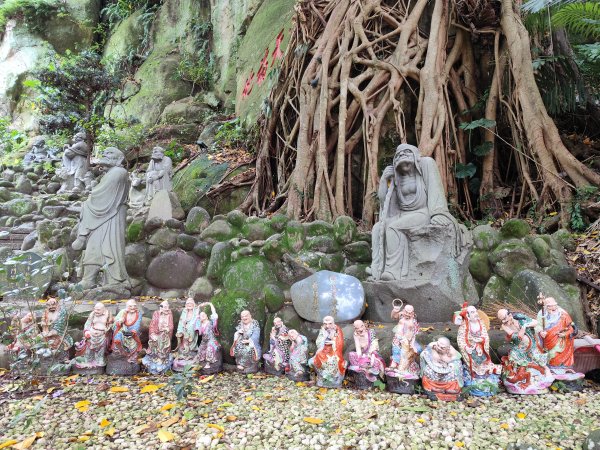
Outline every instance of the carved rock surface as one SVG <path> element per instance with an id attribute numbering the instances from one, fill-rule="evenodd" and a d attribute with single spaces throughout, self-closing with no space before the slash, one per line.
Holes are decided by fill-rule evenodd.
<path id="1" fill-rule="evenodd" d="M 332 315 L 336 321 L 348 321 L 353 320 L 361 316 L 365 308 L 365 293 L 362 285 L 357 278 L 344 274 L 328 271 L 320 271 L 296 283 L 291 286 L 291 294 L 293 305 L 300 317 L 312 322 L 321 322 L 325 316 Z"/>

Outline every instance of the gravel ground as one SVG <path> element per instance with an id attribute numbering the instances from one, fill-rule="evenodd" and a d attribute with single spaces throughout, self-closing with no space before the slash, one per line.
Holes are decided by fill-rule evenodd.
<path id="1" fill-rule="evenodd" d="M 0 429 L 0 448 L 8 441 L 35 440 L 30 448 L 47 449 L 192 449 L 196 448 L 241 449 L 424 449 L 449 448 L 504 449 L 510 443 L 529 444 L 538 449 L 581 449 L 588 432 L 600 427 L 600 388 L 594 384 L 581 393 L 562 394 L 554 392 L 540 396 L 513 396 L 503 393 L 491 399 L 473 399 L 458 403 L 432 402 L 421 396 L 397 395 L 378 390 L 358 391 L 349 389 L 327 390 L 261 374 L 254 377 L 223 373 L 202 383 L 195 379 L 193 393 L 183 402 L 178 402 L 167 377 L 138 376 L 131 378 L 97 377 L 59 378 L 40 383 L 35 390 L 20 394 L 12 380 L 0 379 Z"/>

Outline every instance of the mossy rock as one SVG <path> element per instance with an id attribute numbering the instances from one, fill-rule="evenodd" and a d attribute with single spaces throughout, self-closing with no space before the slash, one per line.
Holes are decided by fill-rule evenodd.
<path id="1" fill-rule="evenodd" d="M 509 284 L 505 280 L 500 277 L 496 275 L 492 275 L 485 285 L 482 296 L 481 302 L 484 307 L 491 305 L 489 304 L 503 303 L 507 303 L 509 299 L 508 300 Z"/>
<path id="2" fill-rule="evenodd" d="M 562 252 L 564 251 L 564 247 L 559 243 L 557 239 L 550 235 L 546 234 L 539 235 L 539 237 L 543 239 L 549 246 L 552 249 Z"/>
<path id="3" fill-rule="evenodd" d="M 265 240 L 269 237 L 274 233 L 267 219 L 262 219 L 255 217 L 249 217 L 246 222 L 241 228 L 241 232 L 244 237 L 250 241 Z"/>
<path id="4" fill-rule="evenodd" d="M 334 222 L 333 227 L 333 233 L 334 237 L 339 244 L 343 245 L 348 244 L 352 242 L 356 239 L 357 232 L 357 228 L 356 224 L 352 218 L 347 216 L 338 216 Z"/>
<path id="5" fill-rule="evenodd" d="M 144 223 L 141 221 L 133 221 L 127 228 L 126 232 L 126 236 L 127 242 L 132 243 L 136 242 L 140 240 L 144 237 Z"/>
<path id="6" fill-rule="evenodd" d="M 306 236 L 310 237 L 314 236 L 333 235 L 333 226 L 332 224 L 322 220 L 317 220 L 312 222 L 304 223 L 304 227 L 306 230 Z"/>
<path id="7" fill-rule="evenodd" d="M 200 238 L 204 240 L 225 241 L 231 239 L 236 233 L 234 229 L 228 221 L 224 220 L 215 220 L 201 233 Z"/>
<path id="8" fill-rule="evenodd" d="M 286 215 L 282 214 L 274 214 L 270 219 L 270 223 L 271 227 L 274 231 L 279 233 L 280 232 L 284 231 L 287 223 L 288 223 L 289 219 Z"/>
<path id="9" fill-rule="evenodd" d="M 168 228 L 162 228 L 153 233 L 152 236 L 148 239 L 148 243 L 155 245 L 159 247 L 164 250 L 168 250 L 173 248 L 176 246 L 177 242 L 178 233 Z"/>
<path id="10" fill-rule="evenodd" d="M 192 251 L 195 247 L 198 241 L 198 239 L 194 236 L 182 233 L 177 236 L 177 246 L 182 249 L 188 251 Z"/>
<path id="11" fill-rule="evenodd" d="M 0 202 L 5 202 L 9 201 L 12 197 L 11 191 L 9 191 L 9 189 L 5 187 L 0 187 Z"/>
<path id="12" fill-rule="evenodd" d="M 261 254 L 265 256 L 269 261 L 274 262 L 279 261 L 282 256 L 285 252 L 285 248 L 282 242 L 282 237 L 279 233 L 270 237 L 264 244 L 261 249 Z"/>
<path id="13" fill-rule="evenodd" d="M 220 242 L 215 244 L 212 248 L 209 263 L 207 269 L 207 276 L 209 279 L 219 281 L 228 265 L 229 265 L 234 248 L 232 244 L 228 242 Z"/>
<path id="14" fill-rule="evenodd" d="M 569 266 L 569 265 L 563 251 L 562 251 L 551 249 L 550 252 L 551 259 L 553 264 L 561 266 Z"/>
<path id="15" fill-rule="evenodd" d="M 538 263 L 541 267 L 547 267 L 552 264 L 551 249 L 546 240 L 540 237 L 537 237 L 532 240 L 531 244 L 531 248 L 535 255 L 537 259 Z"/>
<path id="16" fill-rule="evenodd" d="M 194 247 L 193 250 L 194 253 L 202 258 L 206 258 L 210 257 L 213 246 L 213 245 L 207 242 L 203 241 L 198 241 Z"/>
<path id="17" fill-rule="evenodd" d="M 324 270 L 328 270 L 334 272 L 341 272 L 344 266 L 345 261 L 344 256 L 340 253 L 334 253 L 330 254 L 323 255 L 320 260 L 319 265 L 320 269 Z"/>
<path id="18" fill-rule="evenodd" d="M 490 253 L 488 259 L 495 273 L 507 280 L 511 280 L 516 273 L 524 269 L 534 269 L 538 268 L 536 257 L 532 250 L 523 242 L 517 239 L 512 239 L 503 242 Z"/>
<path id="19" fill-rule="evenodd" d="M 205 277 L 197 278 L 189 289 L 188 295 L 195 299 L 197 301 L 210 301 L 212 297 L 214 290 L 213 286 L 209 279 Z"/>
<path id="20" fill-rule="evenodd" d="M 258 321 L 261 327 L 261 343 L 263 338 L 266 319 L 265 301 L 261 298 L 257 298 L 245 292 L 223 290 L 213 296 L 211 300 L 219 316 L 219 324 L 218 324 L 220 335 L 218 339 L 222 346 L 224 359 L 229 362 L 233 362 L 233 358 L 229 357 L 229 350 L 231 346 L 236 327 L 240 320 L 240 313 L 245 310 L 250 311 L 252 317 Z"/>
<path id="21" fill-rule="evenodd" d="M 127 274 L 132 277 L 136 277 L 140 278 L 145 276 L 148 265 L 148 261 L 147 246 L 142 243 L 133 243 L 127 245 L 125 249 L 125 262 Z"/>
<path id="22" fill-rule="evenodd" d="M 226 289 L 232 291 L 247 292 L 255 295 L 262 292 L 265 285 L 276 281 L 272 264 L 264 258 L 259 256 L 249 256 L 241 259 L 230 265 L 225 271 L 223 278 L 223 284 Z"/>
<path id="23" fill-rule="evenodd" d="M 500 230 L 500 234 L 503 239 L 510 239 L 514 238 L 518 239 L 527 236 L 531 232 L 531 228 L 529 224 L 525 221 L 520 219 L 510 219 L 504 223 Z"/>
<path id="24" fill-rule="evenodd" d="M 370 264 L 354 264 L 345 268 L 343 271 L 344 274 L 350 275 L 362 281 L 368 279 L 368 274 L 366 270 L 369 266 L 370 268 Z"/>
<path id="25" fill-rule="evenodd" d="M 558 241 L 562 246 L 565 249 L 569 251 L 575 251 L 576 247 L 576 243 L 571 233 L 567 230 L 563 229 L 559 229 L 554 234 L 553 232 L 552 237 Z"/>
<path id="26" fill-rule="evenodd" d="M 305 233 L 305 229 L 301 222 L 293 220 L 288 222 L 285 229 L 285 241 L 286 247 L 295 253 L 300 252 L 304 245 Z"/>
<path id="27" fill-rule="evenodd" d="M 306 239 L 305 244 L 305 249 L 312 251 L 325 253 L 329 254 L 337 252 L 341 249 L 340 248 L 336 241 L 331 236 L 327 235 L 320 235 L 316 236 L 311 236 Z"/>
<path id="28" fill-rule="evenodd" d="M 191 162 L 188 166 L 177 172 L 173 178 L 173 190 L 177 195 L 183 208 L 191 213 L 191 209 L 201 203 L 201 200 L 212 186 L 220 182 L 229 167 L 228 163 L 217 163 L 211 160 L 205 155 L 200 155 Z"/>
<path id="29" fill-rule="evenodd" d="M 488 259 L 488 252 L 485 250 L 474 249 L 470 255 L 469 270 L 474 279 L 482 283 L 486 283 L 492 275 L 491 268 Z"/>
<path id="30" fill-rule="evenodd" d="M 241 228 L 245 223 L 248 217 L 241 211 L 235 209 L 227 213 L 226 217 L 230 224 L 236 228 Z"/>
<path id="31" fill-rule="evenodd" d="M 371 245 L 365 241 L 357 241 L 346 245 L 343 250 L 345 255 L 352 261 L 361 263 L 370 262 L 372 257 Z"/>
<path id="32" fill-rule="evenodd" d="M 280 310 L 283 306 L 285 302 L 285 296 L 283 291 L 278 285 L 271 283 L 264 286 L 263 295 L 265 304 L 269 312 L 274 313 Z"/>
<path id="33" fill-rule="evenodd" d="M 2 214 L 5 214 L 10 216 L 19 217 L 35 212 L 37 209 L 37 205 L 35 201 L 29 198 L 15 198 L 3 204 L 1 210 Z"/>
<path id="34" fill-rule="evenodd" d="M 210 215 L 204 208 L 198 207 L 194 207 L 190 209 L 188 214 L 184 225 L 184 229 L 186 233 L 191 234 L 198 234 L 202 232 L 210 223 Z"/>
<path id="35" fill-rule="evenodd" d="M 555 281 L 558 283 L 562 283 L 575 284 L 577 281 L 577 270 L 573 267 L 562 265 L 551 265 L 544 270 L 544 273 L 551 277 Z"/>
<path id="36" fill-rule="evenodd" d="M 314 270 L 322 270 L 321 260 L 325 255 L 315 252 L 304 250 L 297 254 L 296 260 L 300 262 L 304 266 Z"/>
<path id="37" fill-rule="evenodd" d="M 480 250 L 486 250 L 488 251 L 493 249 L 499 244 L 500 240 L 500 235 L 498 231 L 493 228 L 489 225 L 479 225 L 473 229 L 472 234 L 475 247 Z"/>

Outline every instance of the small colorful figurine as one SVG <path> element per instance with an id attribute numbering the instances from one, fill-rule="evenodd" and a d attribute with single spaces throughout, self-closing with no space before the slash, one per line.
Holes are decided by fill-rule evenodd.
<path id="1" fill-rule="evenodd" d="M 289 339 L 291 343 L 290 350 L 290 356 L 288 364 L 286 368 L 286 376 L 293 381 L 306 381 L 310 379 L 308 364 L 308 341 L 306 337 L 300 334 L 295 330 L 293 329 L 288 332 Z"/>
<path id="2" fill-rule="evenodd" d="M 201 342 L 198 348 L 197 360 L 200 367 L 200 374 L 207 375 L 217 373 L 222 370 L 222 348 L 216 338 L 218 335 L 218 315 L 212 303 L 207 302 L 200 304 L 199 308 L 203 308 L 208 305 L 211 310 L 211 314 L 210 318 L 203 310 L 199 314 L 199 318 L 196 329 L 201 339 Z"/>
<path id="3" fill-rule="evenodd" d="M 258 322 L 252 318 L 251 313 L 245 310 L 240 315 L 241 319 L 236 329 L 232 346 L 230 350 L 230 355 L 235 358 L 238 371 L 245 374 L 254 373 L 258 373 L 262 350 L 260 344 L 260 326 Z"/>
<path id="4" fill-rule="evenodd" d="M 434 400 L 451 401 L 455 401 L 460 399 L 463 385 L 463 370 L 461 356 L 457 350 L 453 348 L 447 337 L 440 337 L 435 341 L 431 342 L 422 352 L 420 356 L 421 374 L 423 389 L 430 399 Z"/>
<path id="5" fill-rule="evenodd" d="M 386 370 L 386 377 L 387 379 L 386 388 L 389 392 L 408 394 L 413 394 L 415 386 L 419 379 L 419 369 L 418 358 L 422 348 L 416 340 L 419 330 L 419 326 L 413 306 L 407 305 L 402 308 L 402 301 L 399 299 L 395 299 L 393 308 L 391 314 L 392 319 L 398 320 L 398 324 L 393 329 L 394 336 L 392 342 L 392 352 L 390 364 Z"/>
<path id="6" fill-rule="evenodd" d="M 581 390 L 583 387 L 582 381 L 586 374 L 573 371 L 574 359 L 574 343 L 578 330 L 575 324 L 568 313 L 557 304 L 556 300 L 552 297 L 544 297 L 542 294 L 539 299 L 543 309 L 538 312 L 536 330 L 542 339 L 543 347 L 548 355 L 548 366 L 556 381 L 560 381 L 564 385 L 570 390 Z"/>
<path id="7" fill-rule="evenodd" d="M 502 358 L 503 367 L 502 380 L 507 391 L 513 394 L 543 394 L 555 379 L 547 365 L 547 354 L 543 353 L 543 350 L 535 335 L 534 329 L 537 325 L 537 321 L 532 319 L 521 313 L 512 313 L 505 309 L 500 309 L 497 314 L 498 319 L 502 322 L 502 328 L 507 336 L 507 340 L 511 345 L 511 349 L 508 355 Z"/>
<path id="8" fill-rule="evenodd" d="M 26 355 L 35 343 L 35 339 L 38 333 L 38 328 L 33 314 L 31 312 L 27 313 L 20 319 L 16 314 L 11 321 L 11 329 L 13 333 L 13 342 L 6 347 L 12 355 L 17 356 L 20 354 Z"/>
<path id="9" fill-rule="evenodd" d="M 174 351 L 174 358 L 172 366 L 172 371 L 181 372 L 188 366 L 195 366 L 197 359 L 198 337 L 198 309 L 193 298 L 188 298 L 181 313 L 176 332 L 177 341 L 178 341 L 176 349 Z"/>
<path id="10" fill-rule="evenodd" d="M 97 303 L 84 324 L 83 339 L 75 345 L 76 351 L 75 357 L 73 361 L 73 368 L 76 373 L 91 375 L 104 373 L 105 368 L 107 363 L 106 356 L 108 349 L 108 345 L 110 329 L 113 320 L 112 315 L 103 303 Z"/>
<path id="11" fill-rule="evenodd" d="M 67 375 L 71 369 L 70 364 L 63 364 L 69 362 L 69 351 L 73 345 L 73 338 L 67 333 L 68 321 L 68 314 L 67 310 L 61 302 L 55 298 L 49 298 L 46 304 L 46 307 L 42 315 L 40 324 L 42 331 L 37 338 L 42 340 L 43 346 L 36 351 L 40 358 L 40 373 L 44 374 L 52 372 L 53 375 Z"/>
<path id="12" fill-rule="evenodd" d="M 455 315 L 454 322 L 459 325 L 457 340 L 458 347 L 463 357 L 465 369 L 464 374 L 464 381 L 470 395 L 479 396 L 491 396 L 498 392 L 502 366 L 492 362 L 489 351 L 489 338 L 488 334 L 489 320 L 485 313 L 479 311 L 473 306 L 469 306 L 465 303 L 460 313 Z"/>
<path id="13" fill-rule="evenodd" d="M 152 318 L 149 328 L 149 335 L 148 346 L 145 357 L 141 360 L 148 372 L 155 375 L 161 375 L 171 368 L 173 360 L 171 349 L 171 342 L 174 328 L 173 321 L 173 315 L 169 303 L 165 300 L 160 305 L 159 310 L 154 312 Z"/>
<path id="14" fill-rule="evenodd" d="M 385 370 L 385 363 L 379 352 L 379 342 L 373 329 L 368 329 L 362 320 L 356 320 L 354 323 L 354 331 L 355 351 L 348 354 L 350 364 L 347 370 L 354 373 L 353 379 L 355 388 L 363 389 L 371 387 L 378 377 L 383 378 Z"/>
<path id="15" fill-rule="evenodd" d="M 269 351 L 263 355 L 265 367 L 264 368 L 265 372 L 275 375 L 283 375 L 289 359 L 290 353 L 290 341 L 288 335 L 288 329 L 283 323 L 282 319 L 278 317 L 274 317 L 273 326 L 271 330 L 269 343 L 270 343 Z"/>
<path id="16" fill-rule="evenodd" d="M 343 356 L 344 335 L 340 326 L 336 325 L 332 316 L 325 316 L 316 342 L 317 348 L 315 356 L 309 360 L 309 366 L 313 368 L 317 375 L 316 385 L 320 387 L 333 388 L 337 388 L 341 386 L 345 375 L 347 363 Z"/>
<path id="17" fill-rule="evenodd" d="M 126 307 L 117 314 L 112 327 L 113 333 L 113 339 L 111 347 L 111 352 L 108 358 L 106 373 L 112 375 L 134 375 L 139 372 L 138 355 L 142 348 L 140 337 L 142 317 L 135 300 L 131 299 L 126 302 Z"/>

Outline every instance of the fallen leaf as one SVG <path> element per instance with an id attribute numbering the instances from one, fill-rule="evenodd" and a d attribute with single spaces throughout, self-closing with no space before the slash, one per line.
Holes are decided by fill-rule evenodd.
<path id="1" fill-rule="evenodd" d="M 306 384 L 303 382 L 296 382 L 296 386 L 299 387 L 306 387 Z"/>
<path id="2" fill-rule="evenodd" d="M 344 399 L 340 402 L 342 405 L 345 405 L 349 402 L 345 399 Z"/>
<path id="3" fill-rule="evenodd" d="M 516 416 L 519 419 L 526 419 L 524 418 L 528 415 L 527 414 L 520 412 L 521 413 L 517 413 Z"/>
<path id="4" fill-rule="evenodd" d="M 214 375 L 209 375 L 211 376 L 208 376 L 199 380 L 199 383 L 203 384 L 208 382 L 212 380 L 214 377 Z"/>
<path id="5" fill-rule="evenodd" d="M 112 437 L 116 431 L 117 430 L 113 427 L 112 427 L 105 431 L 104 430 L 104 434 L 110 437 Z"/>
<path id="6" fill-rule="evenodd" d="M 417 422 L 421 423 L 425 423 L 426 421 L 425 419 L 421 418 L 420 418 L 416 420 Z"/>
<path id="7" fill-rule="evenodd" d="M 323 394 L 327 393 L 327 388 L 322 388 L 324 387 L 320 388 L 319 387 L 319 391 L 322 395 Z"/>
<path id="8" fill-rule="evenodd" d="M 233 415 L 229 415 L 225 417 L 228 422 L 232 422 L 237 420 L 237 416 Z"/>
<path id="9" fill-rule="evenodd" d="M 317 424 L 315 425 L 321 424 L 324 422 L 323 420 L 318 418 L 312 417 L 304 417 L 303 420 L 308 423 L 313 424 Z"/>
<path id="10" fill-rule="evenodd" d="M 500 428 L 505 429 L 509 429 L 509 424 L 507 423 L 502 423 L 500 426 Z"/>
<path id="11" fill-rule="evenodd" d="M 425 328 L 420 328 L 421 333 L 422 332 L 426 332 L 433 331 L 436 329 L 433 327 L 423 327 Z"/>
<path id="12" fill-rule="evenodd" d="M 108 425 L 112 423 L 105 418 L 104 418 L 100 421 L 99 426 L 102 428 L 104 428 L 108 426 Z"/>
<path id="13" fill-rule="evenodd" d="M 13 449 L 20 450 L 28 449 L 33 444 L 37 437 L 36 435 L 33 435 L 18 443 L 14 445 L 13 444 Z"/>
<path id="14" fill-rule="evenodd" d="M 13 439 L 11 440 L 5 441 L 4 443 L 0 444 L 0 449 L 3 449 L 18 443 L 18 441 Z"/>
<path id="15" fill-rule="evenodd" d="M 181 416 L 177 415 L 173 417 L 160 423 L 160 426 L 163 427 L 168 427 L 176 423 L 180 420 L 180 417 Z"/>
<path id="16" fill-rule="evenodd" d="M 388 401 L 390 400 L 385 400 L 377 401 L 373 400 L 373 404 L 378 405 L 383 405 L 390 402 Z"/>
<path id="17" fill-rule="evenodd" d="M 85 442 L 89 440 L 90 438 L 90 436 L 84 435 L 80 436 L 79 436 L 77 440 L 80 442 Z"/>
<path id="18" fill-rule="evenodd" d="M 230 407 L 234 406 L 233 404 L 229 402 L 226 402 L 222 404 L 221 403 L 220 407 Z"/>
<path id="19" fill-rule="evenodd" d="M 163 428 L 161 428 L 158 432 L 158 437 L 161 442 L 164 443 L 174 440 L 175 436 L 170 432 L 167 430 Z"/>
<path id="20" fill-rule="evenodd" d="M 169 404 L 166 404 L 162 407 L 159 409 L 162 411 L 168 411 L 176 406 L 176 405 L 172 403 L 167 403 Z"/>
<path id="21" fill-rule="evenodd" d="M 205 404 L 209 404 L 213 402 L 215 400 L 210 399 L 206 399 L 202 401 L 201 402 L 201 403 L 207 405 Z"/>
<path id="22" fill-rule="evenodd" d="M 157 391 L 157 390 L 161 388 L 161 386 L 152 384 L 149 384 L 145 386 L 140 390 L 140 393 L 153 393 Z"/>
<path id="23" fill-rule="evenodd" d="M 315 398 L 316 398 L 321 401 L 324 400 L 325 397 L 323 395 L 317 394 L 316 393 Z"/>
<path id="24" fill-rule="evenodd" d="M 128 392 L 129 390 L 129 388 L 121 386 L 114 386 L 110 388 L 109 391 L 115 393 L 119 393 Z"/>
<path id="25" fill-rule="evenodd" d="M 217 424 L 216 424 L 209 423 L 205 425 L 209 428 L 212 428 L 217 430 L 224 433 L 225 429 L 224 427 Z"/>
<path id="26" fill-rule="evenodd" d="M 45 391 L 49 394 L 53 392 L 56 388 L 55 387 L 51 387 L 49 388 Z"/>
<path id="27" fill-rule="evenodd" d="M 244 399 L 246 400 L 244 401 L 249 402 L 253 400 L 253 397 L 251 396 L 249 396 Z"/>
<path id="28" fill-rule="evenodd" d="M 74 405 L 76 409 L 80 412 L 85 412 L 89 409 L 89 405 L 92 403 L 88 400 L 83 400 L 78 402 Z"/>
<path id="29" fill-rule="evenodd" d="M 458 441 L 453 444 L 457 447 L 464 447 L 465 445 L 465 443 L 461 441 Z"/>
<path id="30" fill-rule="evenodd" d="M 256 411 L 260 411 L 261 410 L 260 408 L 256 406 L 252 406 L 251 409 Z"/>

